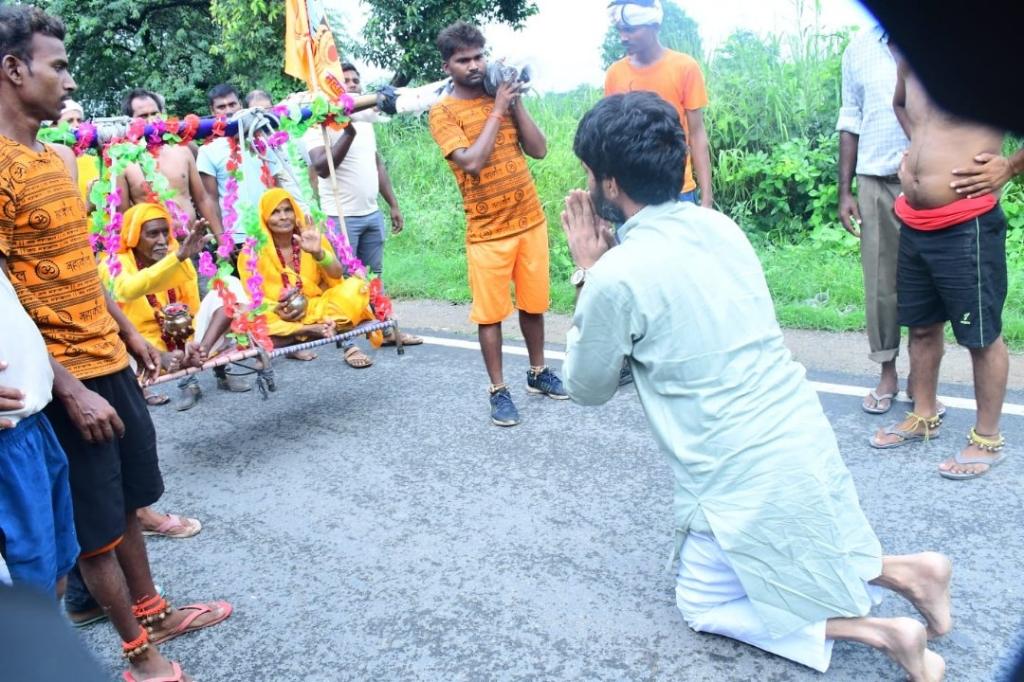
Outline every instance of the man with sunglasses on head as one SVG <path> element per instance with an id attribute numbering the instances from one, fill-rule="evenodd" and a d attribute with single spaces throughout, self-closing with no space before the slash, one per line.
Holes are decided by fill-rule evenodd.
<path id="1" fill-rule="evenodd" d="M 652 91 L 673 106 L 678 113 L 690 152 L 684 174 L 684 180 L 679 199 L 707 207 L 713 207 L 713 195 L 708 137 L 702 112 L 708 103 L 703 74 L 699 65 L 693 57 L 664 47 L 659 40 L 660 27 L 664 17 L 661 0 L 613 0 L 608 7 L 610 18 L 617 30 L 627 54 L 608 68 L 605 81 L 605 96 L 637 91 Z"/>

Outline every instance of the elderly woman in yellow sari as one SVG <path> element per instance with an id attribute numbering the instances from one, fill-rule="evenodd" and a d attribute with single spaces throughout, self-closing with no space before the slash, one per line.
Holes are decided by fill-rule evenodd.
<path id="1" fill-rule="evenodd" d="M 241 280 L 248 286 L 251 279 L 257 274 L 261 277 L 264 296 L 274 307 L 266 313 L 269 333 L 277 347 L 286 346 L 312 338 L 332 336 L 339 329 L 351 328 L 363 321 L 375 319 L 369 304 L 369 287 L 366 281 L 357 277 L 344 277 L 343 268 L 330 244 L 303 213 L 293 196 L 287 190 L 276 188 L 263 193 L 259 203 L 260 224 L 269 239 L 254 258 L 243 252 L 237 261 Z M 345 360 L 351 366 L 360 368 L 369 366 L 373 361 L 356 346 L 350 343 L 345 349 Z M 300 360 L 313 360 L 317 355 L 308 351 L 301 351 L 288 356 Z M 300 298 L 306 299 L 303 307 Z"/>

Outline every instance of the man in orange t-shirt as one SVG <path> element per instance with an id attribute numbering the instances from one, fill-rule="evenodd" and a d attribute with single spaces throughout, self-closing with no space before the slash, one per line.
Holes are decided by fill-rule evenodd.
<path id="1" fill-rule="evenodd" d="M 668 49 L 661 45 L 658 35 L 663 14 L 660 0 L 613 0 L 609 6 L 609 12 L 628 55 L 612 64 L 606 73 L 605 96 L 636 91 L 652 91 L 672 105 L 678 113 L 690 153 L 687 158 L 680 200 L 698 203 L 698 187 L 700 205 L 713 208 L 713 195 L 708 137 L 703 118 L 703 108 L 709 104 L 703 76 L 699 65 L 692 56 Z"/>
<path id="2" fill-rule="evenodd" d="M 463 197 L 467 225 L 466 250 L 469 281 L 472 297 L 471 320 L 478 324 L 479 341 L 490 380 L 491 419 L 499 427 L 519 424 L 519 416 L 503 378 L 501 322 L 514 310 L 509 285 L 514 283 L 520 326 L 527 345 L 531 367 L 527 374 L 527 392 L 567 400 L 560 378 L 544 364 L 544 314 L 549 306 L 549 261 L 546 219 L 524 155 L 542 159 L 547 153 L 546 140 L 520 99 L 520 83 L 502 83 L 493 98 L 484 89 L 486 66 L 484 37 L 476 27 L 459 21 L 440 32 L 438 42 L 446 73 L 453 78 L 453 91 L 432 107 L 429 118 L 431 133 L 451 167 Z"/>
<path id="3" fill-rule="evenodd" d="M 232 610 L 224 601 L 174 609 L 156 592 L 136 509 L 155 503 L 163 492 L 154 428 L 135 375 L 129 365 L 129 352 L 149 377 L 159 371 L 160 357 L 103 291 L 89 240 L 85 207 L 76 183 L 77 171 L 74 156 L 66 147 L 42 145 L 36 138 L 42 120 L 58 119 L 64 102 L 75 89 L 64 44 L 65 28 L 61 21 L 30 5 L 1 5 L 0 10 L 0 267 L 8 276 L 21 303 L 35 323 L 47 344 L 53 376 L 53 400 L 43 411 L 67 457 L 75 527 L 81 549 L 77 564 L 87 585 L 101 603 L 123 642 L 122 650 L 129 663 L 128 680 L 181 679 L 180 667 L 164 659 L 149 639 L 162 641 L 223 620 Z"/>

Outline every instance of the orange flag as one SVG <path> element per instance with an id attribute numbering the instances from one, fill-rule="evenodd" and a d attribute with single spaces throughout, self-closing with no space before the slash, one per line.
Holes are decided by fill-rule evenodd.
<path id="1" fill-rule="evenodd" d="M 286 0 L 285 72 L 293 77 L 306 81 L 311 91 L 324 93 L 331 101 L 337 101 L 344 92 L 343 77 L 340 60 L 334 39 L 325 16 L 319 17 L 313 32 L 307 0 Z"/>

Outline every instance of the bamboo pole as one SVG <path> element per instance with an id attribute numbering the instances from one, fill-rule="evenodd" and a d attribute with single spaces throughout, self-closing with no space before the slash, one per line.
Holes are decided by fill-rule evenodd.
<path id="1" fill-rule="evenodd" d="M 374 331 L 383 331 L 387 329 L 397 329 L 397 322 L 393 320 L 365 322 L 350 330 L 329 337 L 275 349 L 265 354 L 271 359 L 277 358 L 297 351 L 310 349 L 356 338 Z M 248 349 L 231 351 L 219 355 L 198 367 L 191 367 L 171 373 L 163 374 L 147 386 L 153 386 L 181 379 L 200 372 L 258 357 L 264 352 L 256 346 Z M 399 344 L 397 349 L 399 354 L 404 354 L 404 350 Z"/>
<path id="2" fill-rule="evenodd" d="M 341 201 L 340 190 L 337 179 L 331 143 L 326 125 L 320 125 L 328 165 L 331 190 L 334 198 L 338 222 L 344 245 L 350 247 Z M 321 94 L 316 72 L 312 41 L 313 36 L 312 27 L 310 27 L 310 39 L 307 43 L 307 57 L 309 61 L 309 70 L 312 80 L 314 94 Z"/>

